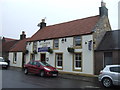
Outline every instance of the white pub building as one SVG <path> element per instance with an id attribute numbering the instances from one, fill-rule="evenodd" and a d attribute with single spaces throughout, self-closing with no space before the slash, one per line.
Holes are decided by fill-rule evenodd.
<path id="1" fill-rule="evenodd" d="M 67 73 L 77 73 L 89 75 L 94 75 L 94 50 L 96 49 L 104 35 L 106 31 L 111 30 L 108 17 L 108 10 L 106 7 L 104 1 L 103 3 L 102 1 L 101 6 L 99 9 L 100 14 L 95 16 L 75 20 L 58 24 L 54 25 L 46 26 L 46 24 L 44 18 L 40 24 L 39 23 L 40 29 L 27 41 L 26 50 L 29 52 L 26 55 L 25 63 L 27 63 L 31 60 L 36 60 L 45 61 L 49 63 L 51 65 L 57 68 L 59 71 Z"/>

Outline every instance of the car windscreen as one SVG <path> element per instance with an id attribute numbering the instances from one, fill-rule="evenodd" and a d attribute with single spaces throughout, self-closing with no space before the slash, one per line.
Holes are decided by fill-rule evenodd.
<path id="1" fill-rule="evenodd" d="M 39 62 L 41 65 L 46 66 L 52 66 L 48 64 L 49 63 L 43 62 Z"/>

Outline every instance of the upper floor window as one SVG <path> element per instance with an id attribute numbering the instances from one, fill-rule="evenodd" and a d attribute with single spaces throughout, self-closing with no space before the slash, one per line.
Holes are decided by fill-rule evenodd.
<path id="1" fill-rule="evenodd" d="M 82 40 L 81 36 L 77 36 L 75 37 L 74 38 L 74 46 L 81 46 L 82 44 Z"/>
<path id="2" fill-rule="evenodd" d="M 54 49 L 58 49 L 59 47 L 59 39 L 54 39 L 53 46 Z"/>
<path id="3" fill-rule="evenodd" d="M 33 50 L 37 50 L 37 42 L 35 42 L 37 41 L 33 42 Z"/>

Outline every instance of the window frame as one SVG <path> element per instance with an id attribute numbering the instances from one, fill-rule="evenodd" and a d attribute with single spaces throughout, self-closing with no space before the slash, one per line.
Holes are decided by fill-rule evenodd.
<path id="1" fill-rule="evenodd" d="M 59 40 L 60 39 L 55 39 L 53 41 L 53 49 L 59 49 Z M 56 43 L 57 44 L 57 47 L 56 47 Z M 57 43 L 56 42 L 56 40 L 57 40 Z"/>
<path id="2" fill-rule="evenodd" d="M 120 67 L 110 67 L 110 71 L 116 73 L 120 73 Z"/>
<path id="3" fill-rule="evenodd" d="M 75 36 L 73 40 L 73 44 L 74 48 L 82 48 L 82 36 L 76 36 Z M 78 43 L 79 41 L 80 45 L 76 45 L 76 43 Z M 79 37 L 79 39 L 77 38 Z M 77 39 L 78 39 L 78 40 L 77 41 Z"/>
<path id="4" fill-rule="evenodd" d="M 58 69 L 63 70 L 63 57 L 63 53 L 55 53 L 55 67 Z M 60 54 L 62 59 L 58 61 L 62 61 L 61 62 L 62 65 L 60 66 L 58 66 L 58 62 L 57 58 L 58 54 L 59 56 Z"/>
<path id="5" fill-rule="evenodd" d="M 36 50 L 37 52 L 37 41 L 34 41 L 33 44 L 33 51 Z"/>
<path id="6" fill-rule="evenodd" d="M 17 52 L 14 52 L 13 55 L 13 63 L 16 64 L 17 62 Z"/>
<path id="7" fill-rule="evenodd" d="M 82 52 L 78 52 L 76 53 L 74 53 L 73 56 L 73 71 L 82 71 L 82 57 Z M 76 58 L 77 53 L 79 55 L 81 55 L 80 58 L 81 56 L 81 60 L 76 60 Z M 81 66 L 80 64 L 80 67 L 76 67 L 76 61 L 79 62 L 80 62 Z M 77 56 L 77 58 L 78 58 L 78 57 Z"/>

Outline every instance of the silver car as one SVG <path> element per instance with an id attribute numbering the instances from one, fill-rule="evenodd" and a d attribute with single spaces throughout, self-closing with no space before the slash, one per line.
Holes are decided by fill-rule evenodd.
<path id="1" fill-rule="evenodd" d="M 0 56 L 0 67 L 7 69 L 8 67 L 8 63 L 6 62 L 5 61 L 2 56 L 1 58 Z"/>
<path id="2" fill-rule="evenodd" d="M 100 70 L 100 74 L 98 78 L 101 83 L 102 81 L 102 85 L 105 87 L 110 87 L 114 85 L 120 85 L 120 65 L 107 65 L 101 72 Z"/>

